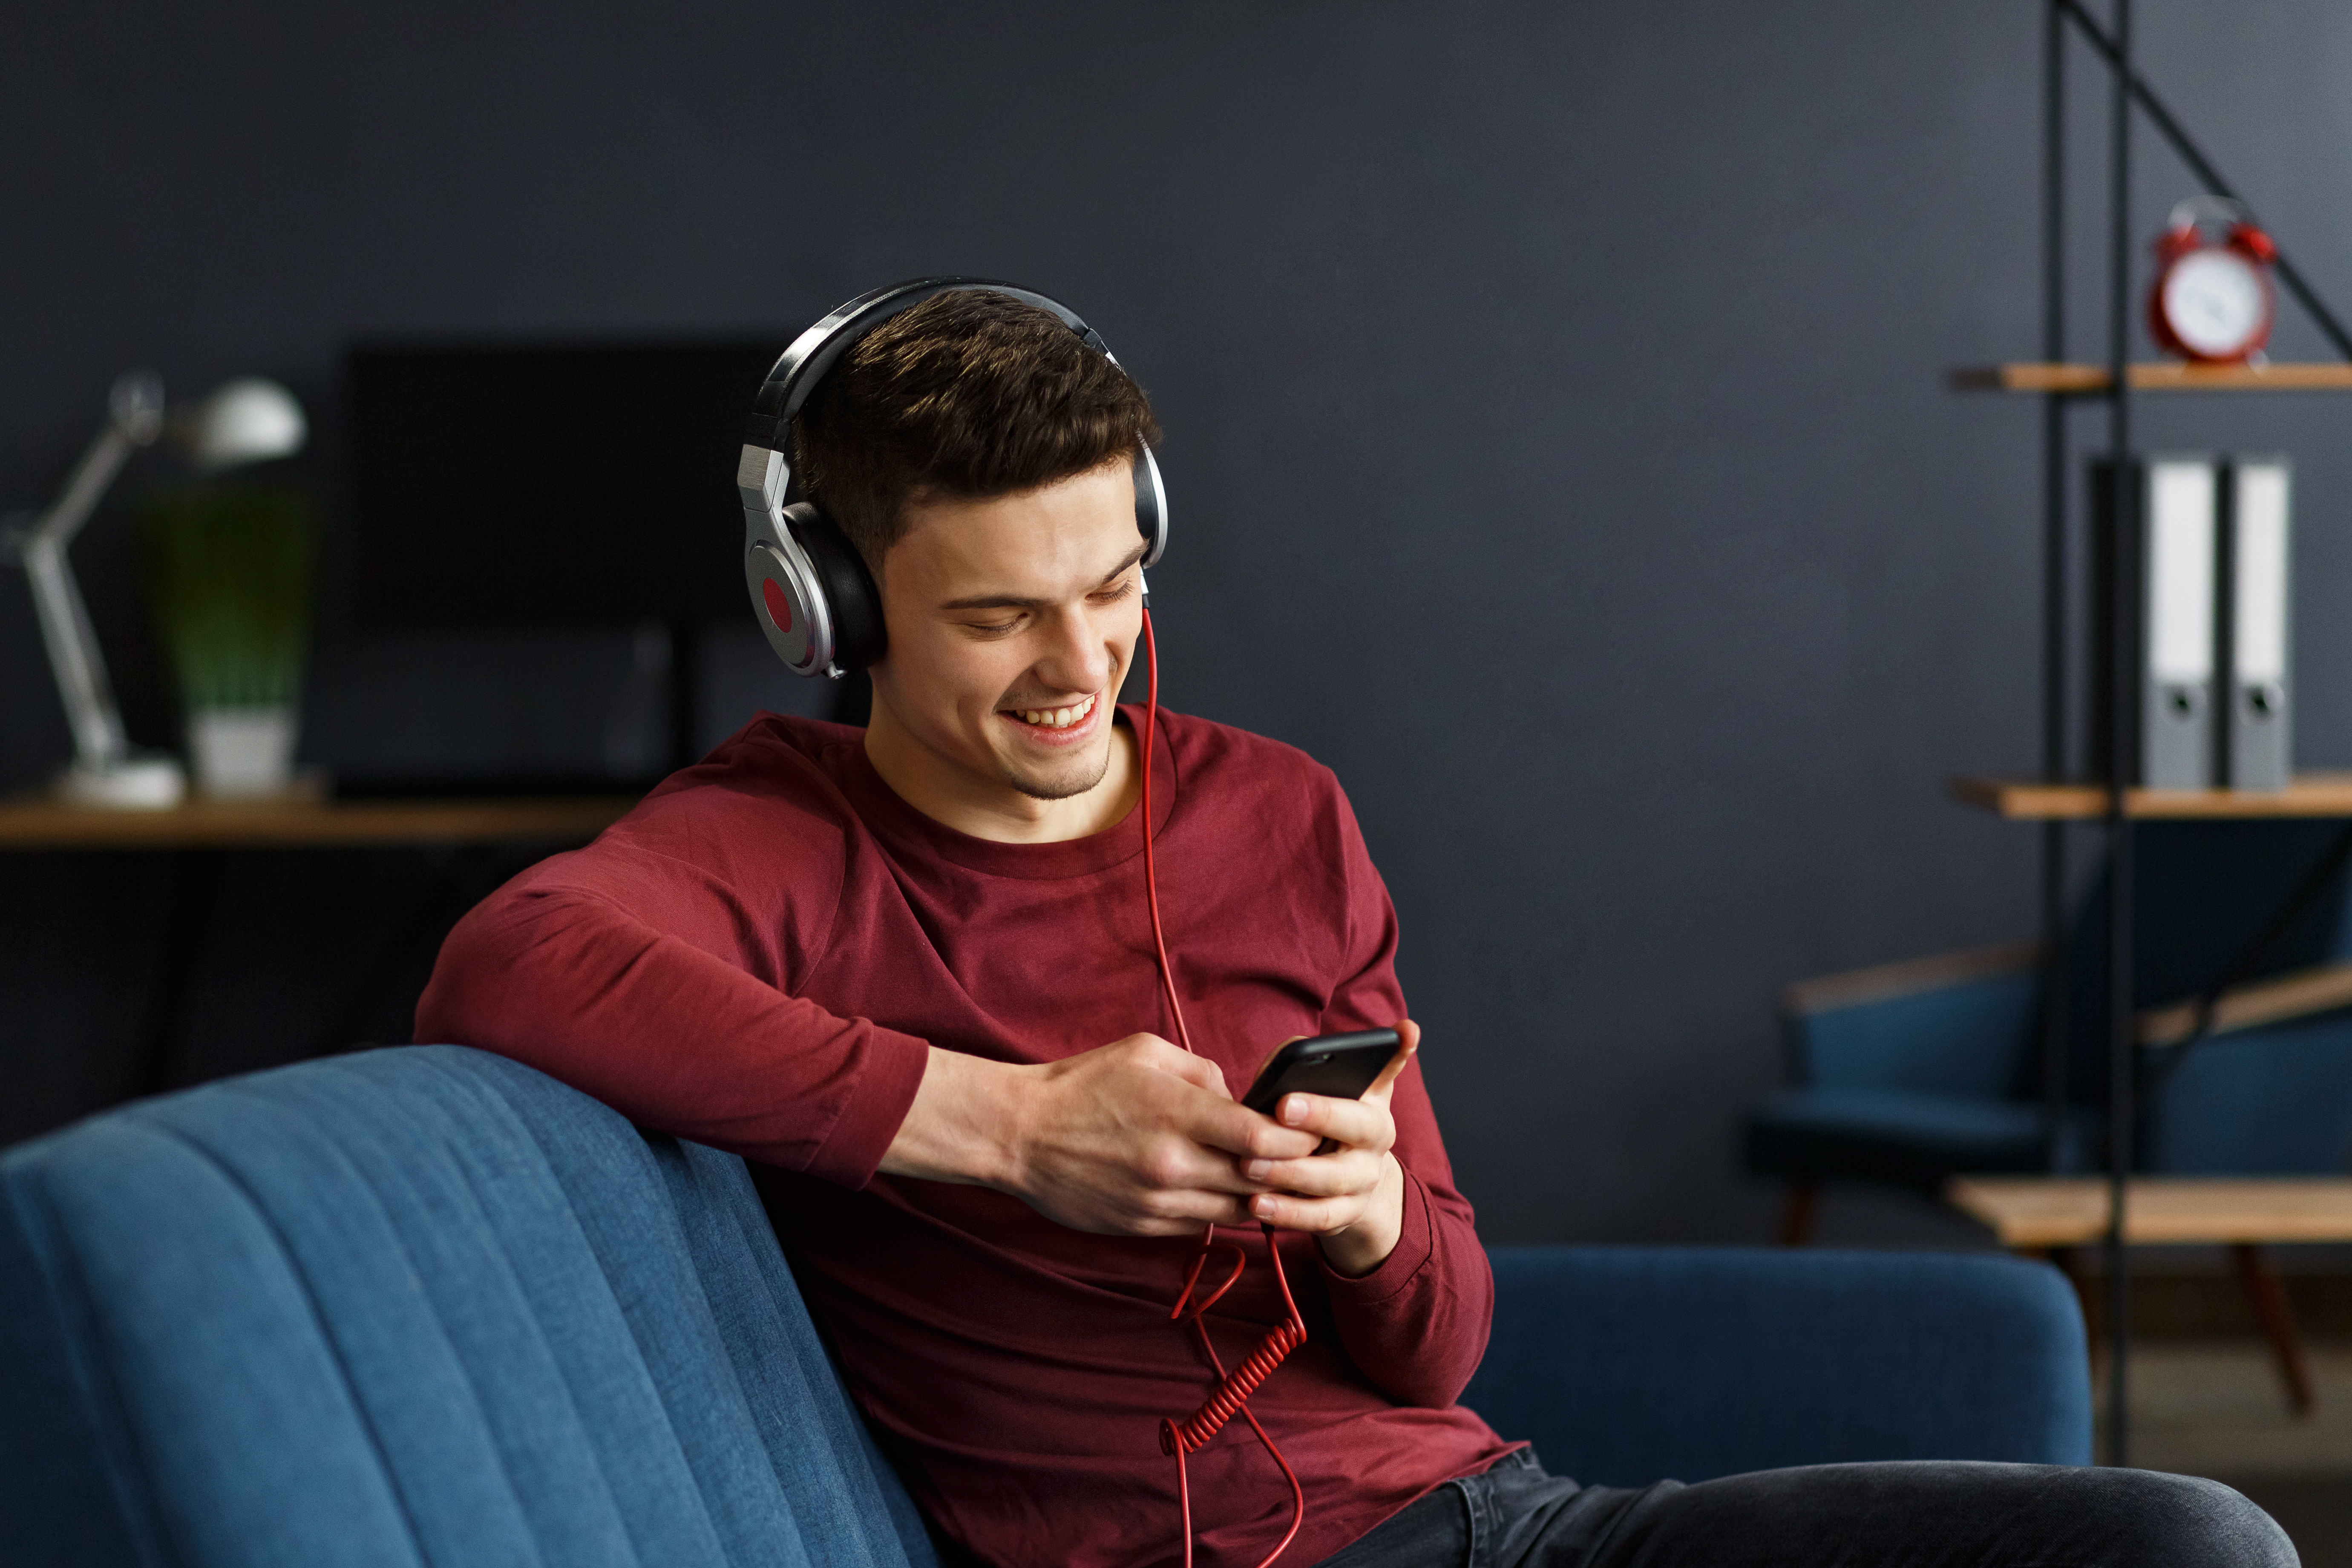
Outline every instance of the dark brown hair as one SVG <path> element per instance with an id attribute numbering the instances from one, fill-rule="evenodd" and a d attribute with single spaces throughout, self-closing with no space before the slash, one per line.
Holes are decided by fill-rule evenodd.
<path id="1" fill-rule="evenodd" d="M 855 343 L 817 386 L 794 422 L 793 456 L 803 491 L 838 525 L 874 571 L 905 531 L 907 503 L 938 495 L 982 500 L 1020 493 L 1077 476 L 1160 438 L 1146 395 L 1125 373 L 1048 311 L 995 293 L 961 289 L 935 296 L 877 326 Z"/>

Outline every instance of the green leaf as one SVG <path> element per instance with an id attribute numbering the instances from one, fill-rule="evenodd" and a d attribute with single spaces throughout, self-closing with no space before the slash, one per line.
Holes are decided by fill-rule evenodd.
<path id="1" fill-rule="evenodd" d="M 290 485 L 198 484 L 152 492 L 136 509 L 142 585 L 158 634 L 176 673 L 184 702 L 188 708 L 292 705 L 298 698 L 310 640 L 318 542 L 317 510 L 308 491 Z"/>

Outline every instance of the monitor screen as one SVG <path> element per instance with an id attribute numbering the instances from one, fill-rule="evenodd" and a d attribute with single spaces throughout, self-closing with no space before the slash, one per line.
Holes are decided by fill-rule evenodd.
<path id="1" fill-rule="evenodd" d="M 733 481 L 746 416 L 787 335 L 767 342 L 547 345 L 364 343 L 348 353 L 356 611 L 362 624 L 382 626 L 575 626 L 718 620 L 747 614 L 740 568 L 742 518 Z"/>

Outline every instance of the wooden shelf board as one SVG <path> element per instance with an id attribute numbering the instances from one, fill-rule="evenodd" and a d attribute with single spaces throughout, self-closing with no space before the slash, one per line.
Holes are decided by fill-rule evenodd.
<path id="1" fill-rule="evenodd" d="M 2284 791 L 2188 791 L 2134 788 L 2126 792 L 2126 814 L 2137 819 L 2307 817 L 2352 816 L 2352 772 L 2298 773 Z M 1948 789 L 1954 798 L 2012 820 L 2087 819 L 2103 816 L 2107 809 L 2107 791 L 2102 784 L 1966 775 L 1950 780 Z"/>
<path id="2" fill-rule="evenodd" d="M 2144 1178 L 2130 1181 L 2126 1206 L 2126 1241 L 2146 1245 L 2352 1241 L 2352 1178 Z M 2006 1247 L 2027 1248 L 2084 1245 L 2104 1237 L 2109 1220 L 2109 1187 L 2105 1177 L 1961 1177 L 1946 1183 L 1945 1198 L 1990 1228 Z"/>
<path id="3" fill-rule="evenodd" d="M 325 802 L 301 799 L 245 803 L 194 801 L 169 810 L 108 810 L 68 805 L 42 797 L 0 801 L 0 849 L 352 847 L 590 838 L 637 804 L 633 795 L 528 799 Z"/>
<path id="4" fill-rule="evenodd" d="M 2132 363 L 2126 375 L 2134 391 L 2214 392 L 2231 391 L 2352 391 L 2352 363 L 2274 363 L 2259 368 L 2241 365 L 2196 365 L 2168 362 Z M 1990 366 L 1965 367 L 1949 372 L 1949 383 L 1955 390 L 2076 395 L 2102 394 L 2109 389 L 2110 376 L 2105 365 L 2011 362 Z"/>

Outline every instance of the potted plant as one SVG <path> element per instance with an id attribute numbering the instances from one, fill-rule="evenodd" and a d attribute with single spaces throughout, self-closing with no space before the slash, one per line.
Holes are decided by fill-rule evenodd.
<path id="1" fill-rule="evenodd" d="M 300 684 L 310 638 L 317 542 L 316 512 L 308 492 L 294 486 L 213 483 L 162 490 L 146 497 L 138 517 L 144 593 L 183 700 L 190 756 L 198 789 L 214 797 L 252 798 L 284 793 L 292 783 Z"/>

